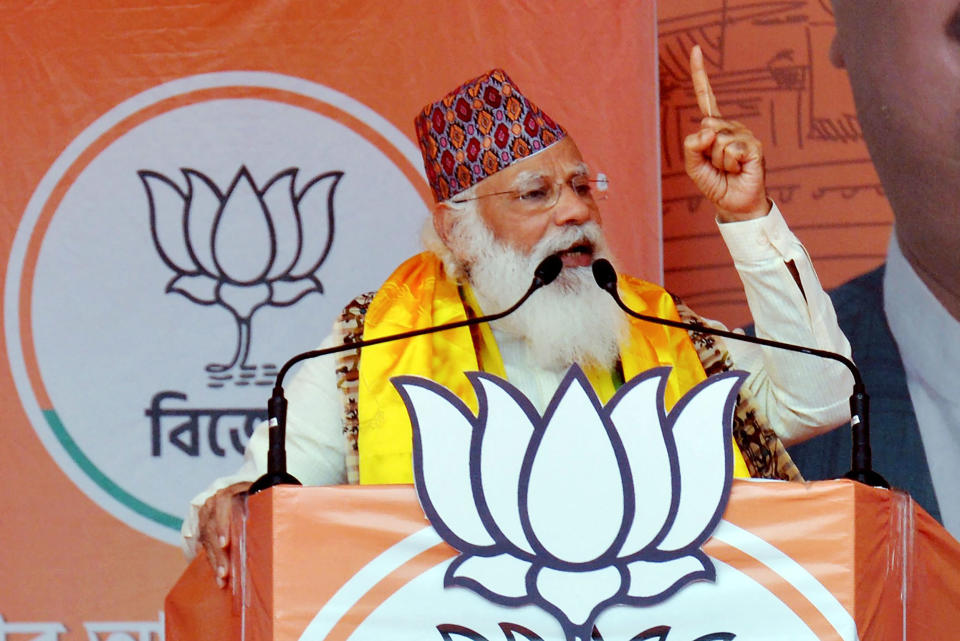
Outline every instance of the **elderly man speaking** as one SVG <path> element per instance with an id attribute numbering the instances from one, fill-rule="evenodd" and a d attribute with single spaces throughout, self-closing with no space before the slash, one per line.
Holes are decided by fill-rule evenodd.
<path id="1" fill-rule="evenodd" d="M 840 363 L 715 339 L 697 333 L 631 320 L 594 281 L 590 267 L 595 259 L 609 257 L 595 192 L 596 180 L 568 132 L 531 101 L 501 69 L 470 80 L 421 111 L 416 118 L 416 130 L 436 204 L 423 234 L 427 251 L 402 263 L 377 292 L 356 298 L 344 311 L 324 346 L 442 324 L 508 308 L 527 290 L 536 266 L 546 257 L 558 253 L 564 266 L 556 282 L 539 291 L 515 313 L 487 327 L 463 328 L 379 346 L 333 361 L 309 360 L 289 384 L 288 455 L 290 471 L 307 484 L 412 483 L 410 421 L 390 378 L 402 374 L 424 375 L 454 390 L 469 404 L 476 402 L 463 371 L 481 370 L 506 377 L 542 411 L 570 365 L 579 363 L 604 402 L 622 382 L 654 366 L 673 366 L 665 396 L 668 408 L 708 374 L 733 367 L 751 372 L 740 393 L 735 422 L 735 474 L 796 479 L 796 472 L 777 436 L 789 443 L 811 437 L 847 421 L 852 378 Z M 742 280 L 759 335 L 847 354 L 850 349 L 804 250 L 766 194 L 761 144 L 742 124 L 722 119 L 703 67 L 702 53 L 695 47 L 690 67 L 703 119 L 700 130 L 685 139 L 686 171 L 717 210 L 717 221 Z M 191 554 L 202 544 L 222 586 L 228 576 L 230 504 L 266 469 L 267 432 L 265 424 L 252 436 L 242 468 L 195 498 L 182 532 Z M 657 285 L 621 275 L 618 285 L 627 304 L 639 311 L 674 320 L 695 320 L 697 316 Z"/>

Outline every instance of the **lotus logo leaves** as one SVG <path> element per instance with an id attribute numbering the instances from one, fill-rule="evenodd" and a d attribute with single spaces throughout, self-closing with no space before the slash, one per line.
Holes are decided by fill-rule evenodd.
<path id="1" fill-rule="evenodd" d="M 446 572 L 445 586 L 461 585 L 496 603 L 512 606 L 534 604 L 551 613 L 560 622 L 568 639 L 588 640 L 599 612 L 612 604 L 649 605 L 662 601 L 695 579 L 715 580 L 715 568 L 700 548 L 717 525 L 724 510 L 733 479 L 732 418 L 738 391 L 747 374 L 733 371 L 710 377 L 688 392 L 668 413 L 663 400 L 669 368 L 654 368 L 627 382 L 604 407 L 581 369 L 575 364 L 567 373 L 542 416 L 520 392 L 501 378 L 477 372 L 467 374 L 480 402 L 476 417 L 451 391 L 423 378 L 403 376 L 392 379 L 409 411 L 413 427 L 415 486 L 424 511 L 441 537 L 461 553 Z"/>
<path id="2" fill-rule="evenodd" d="M 210 372 L 225 372 L 238 365 L 245 369 L 250 346 L 251 317 L 263 306 L 290 306 L 312 292 L 323 293 L 323 288 L 315 273 L 326 257 L 333 240 L 333 196 L 343 172 L 331 171 L 314 177 L 297 191 L 295 185 L 298 169 L 292 168 L 278 173 L 259 189 L 246 167 L 241 167 L 224 193 L 204 174 L 191 169 L 181 169 L 186 182 L 186 191 L 170 179 L 156 172 L 144 170 L 138 172 L 148 196 L 152 236 L 159 256 L 175 274 L 165 287 L 168 293 L 175 292 L 198 304 L 223 306 L 231 313 L 239 328 L 235 353 L 227 363 L 207 365 Z"/>

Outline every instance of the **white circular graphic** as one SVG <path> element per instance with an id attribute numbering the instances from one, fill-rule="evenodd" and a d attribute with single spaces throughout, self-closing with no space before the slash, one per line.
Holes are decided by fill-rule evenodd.
<path id="1" fill-rule="evenodd" d="M 328 332 L 336 315 L 356 294 L 376 288 L 395 265 L 417 250 L 418 230 L 426 213 L 417 147 L 380 116 L 352 99 L 315 83 L 270 73 L 230 72 L 184 78 L 147 91 L 114 108 L 80 135 L 53 165 L 36 190 L 21 221 L 10 260 L 5 291 L 6 336 L 15 382 L 31 422 L 55 460 L 96 503 L 134 528 L 175 544 L 188 499 L 214 478 L 237 468 L 248 433 L 263 415 L 275 371 L 291 354 L 315 347 Z"/>
<path id="2" fill-rule="evenodd" d="M 813 641 L 820 638 L 811 623 L 833 638 L 851 641 L 858 638 L 855 619 L 815 576 L 782 551 L 760 537 L 729 522 L 722 520 L 713 537 L 744 555 L 734 566 L 714 558 L 716 580 L 691 583 L 664 601 L 651 606 L 610 605 L 600 613 L 594 629 L 607 641 L 714 641 L 783 639 Z M 442 540 L 430 526 L 412 534 L 387 549 L 360 569 L 322 606 L 300 636 L 301 641 L 323 640 L 339 625 L 351 628 L 348 638 L 355 641 L 389 638 L 398 640 L 436 638 L 448 641 L 521 641 L 568 639 L 558 620 L 534 604 L 515 607 L 499 605 L 462 586 L 446 586 L 444 578 L 452 559 L 424 569 L 410 578 L 409 562 Z M 406 580 L 383 600 L 369 597 L 382 588 L 384 579 L 401 574 Z M 812 608 L 801 615 L 780 598 L 791 593 L 802 595 Z"/>

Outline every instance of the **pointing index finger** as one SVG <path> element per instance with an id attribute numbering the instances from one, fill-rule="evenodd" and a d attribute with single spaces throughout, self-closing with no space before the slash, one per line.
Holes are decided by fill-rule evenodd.
<path id="1" fill-rule="evenodd" d="M 719 118 L 720 114 L 717 105 L 716 97 L 713 92 L 705 69 L 702 50 L 699 45 L 695 45 L 691 50 L 690 59 L 690 69 L 692 82 L 698 105 L 703 116 Z"/>

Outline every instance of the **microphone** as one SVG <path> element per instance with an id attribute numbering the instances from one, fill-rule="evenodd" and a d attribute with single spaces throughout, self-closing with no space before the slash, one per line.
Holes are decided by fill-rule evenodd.
<path id="1" fill-rule="evenodd" d="M 296 478 L 287 472 L 286 465 L 285 436 L 287 401 L 284 395 L 282 384 L 284 378 L 292 366 L 304 360 L 351 350 L 355 350 L 379 344 L 457 328 L 496 321 L 514 312 L 537 290 L 553 282 L 563 269 L 563 262 L 559 255 L 554 254 L 546 258 L 536 267 L 531 285 L 519 300 L 507 309 L 498 313 L 400 333 L 368 340 L 342 344 L 323 349 L 307 351 L 292 357 L 278 371 L 271 397 L 268 402 L 269 446 L 267 457 L 267 472 L 254 482 L 248 490 L 249 495 L 280 484 L 302 485 Z"/>
<path id="2" fill-rule="evenodd" d="M 617 274 L 610 262 L 605 259 L 597 259 L 592 265 L 593 274 L 598 286 L 610 293 L 620 308 L 632 317 L 653 323 L 732 339 L 826 358 L 840 362 L 846 366 L 854 377 L 853 391 L 850 398 L 852 449 L 851 457 L 852 469 L 843 476 L 871 486 L 889 488 L 887 481 L 879 474 L 872 469 L 871 452 L 869 437 L 869 400 L 860 371 L 851 360 L 838 353 L 777 341 L 739 334 L 729 331 L 710 328 L 703 325 L 682 322 L 641 314 L 627 307 L 620 297 L 617 288 Z"/>

